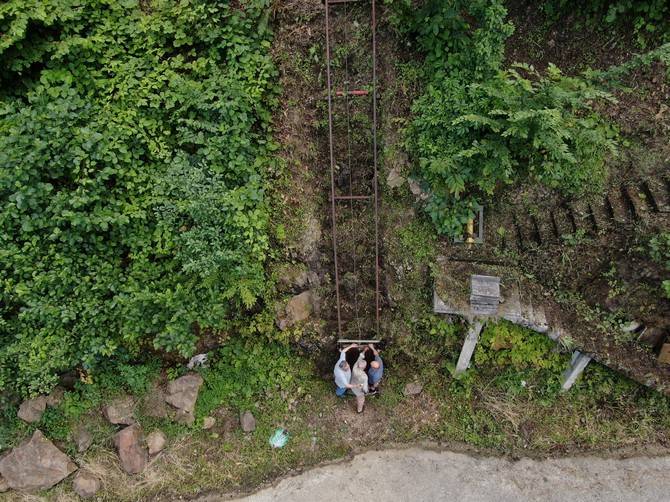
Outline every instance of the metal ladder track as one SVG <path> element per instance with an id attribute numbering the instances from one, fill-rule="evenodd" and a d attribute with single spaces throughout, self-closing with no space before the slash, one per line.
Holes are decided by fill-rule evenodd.
<path id="1" fill-rule="evenodd" d="M 371 84 L 372 110 L 373 188 L 370 194 L 352 193 L 351 182 L 349 195 L 338 195 L 336 188 L 336 171 L 335 140 L 333 132 L 334 114 L 333 99 L 346 99 L 347 109 L 347 124 L 349 128 L 349 99 L 370 96 L 368 91 L 356 89 L 349 90 L 347 81 L 344 89 L 334 89 L 333 84 L 332 51 L 332 42 L 333 30 L 331 24 L 333 17 L 331 9 L 346 9 L 348 4 L 364 4 L 367 0 L 324 0 L 326 40 L 327 83 L 330 173 L 331 188 L 330 199 L 330 207 L 332 227 L 332 236 L 338 339 L 343 337 L 344 323 L 342 316 L 343 302 L 341 291 L 341 265 L 338 253 L 338 243 L 343 238 L 338 229 L 338 216 L 341 211 L 341 203 L 346 202 L 350 204 L 353 226 L 353 204 L 372 204 L 374 219 L 374 282 L 375 286 L 374 305 L 374 321 L 375 333 L 379 339 L 380 311 L 380 256 L 379 233 L 379 206 L 377 128 L 377 69 L 376 0 L 369 0 L 370 6 L 372 41 L 371 57 L 372 61 L 372 80 Z M 361 235 L 364 229 L 352 229 Z M 353 265 L 356 271 L 355 247 Z M 356 306 L 356 316 L 358 316 L 358 306 Z M 349 156 L 352 150 L 349 144 Z"/>

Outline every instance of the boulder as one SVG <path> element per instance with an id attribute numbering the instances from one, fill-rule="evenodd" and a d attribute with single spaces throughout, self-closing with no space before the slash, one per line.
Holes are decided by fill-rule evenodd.
<path id="1" fill-rule="evenodd" d="M 165 393 L 158 385 L 154 385 L 150 391 L 144 396 L 142 403 L 142 410 L 144 415 L 154 418 L 164 418 L 169 416 L 171 409 L 165 401 Z"/>
<path id="2" fill-rule="evenodd" d="M 405 181 L 404 177 L 402 176 L 400 168 L 397 166 L 390 170 L 387 179 L 387 185 L 391 188 L 397 188 L 403 185 Z"/>
<path id="3" fill-rule="evenodd" d="M 167 387 L 167 391 L 165 399 L 167 403 L 182 411 L 192 415 L 194 410 L 200 388 L 203 383 L 202 377 L 198 374 L 194 373 L 190 373 L 168 383 Z"/>
<path id="4" fill-rule="evenodd" d="M 114 442 L 117 449 L 122 467 L 128 474 L 136 474 L 142 472 L 146 467 L 148 460 L 148 450 L 143 445 L 142 431 L 139 425 L 135 424 L 127 427 L 118 432 L 114 438 Z"/>
<path id="5" fill-rule="evenodd" d="M 26 400 L 19 406 L 18 417 L 24 421 L 30 423 L 38 422 L 41 418 L 46 408 L 47 402 L 47 396 L 39 396 L 35 398 Z"/>
<path id="6" fill-rule="evenodd" d="M 247 410 L 240 414 L 240 424 L 243 431 L 248 433 L 254 431 L 256 427 L 256 422 L 255 418 L 251 412 Z"/>
<path id="7" fill-rule="evenodd" d="M 304 261 L 311 262 L 317 257 L 322 234 L 321 224 L 319 219 L 315 215 L 310 213 L 305 216 L 303 220 L 304 224 L 303 230 L 298 240 L 297 248 L 300 256 Z"/>
<path id="8" fill-rule="evenodd" d="M 148 448 L 149 455 L 154 455 L 158 453 L 164 449 L 167 442 L 167 440 L 165 435 L 162 431 L 158 430 L 149 434 L 146 439 L 146 443 Z"/>
<path id="9" fill-rule="evenodd" d="M 46 402 L 47 406 L 52 407 L 56 407 L 60 405 L 64 399 L 64 395 L 65 389 L 60 386 L 56 386 L 52 391 L 46 398 Z"/>
<path id="10" fill-rule="evenodd" d="M 120 425 L 130 425 L 136 423 L 133 414 L 134 402 L 131 396 L 123 396 L 114 400 L 103 408 L 103 413 L 106 418 L 111 424 Z"/>
<path id="11" fill-rule="evenodd" d="M 93 498 L 101 488 L 101 481 L 95 476 L 88 472 L 80 470 L 75 476 L 73 480 L 73 489 L 77 495 L 78 495 L 82 498 Z"/>
<path id="12" fill-rule="evenodd" d="M 176 410 L 173 416 L 175 421 L 183 425 L 192 426 L 195 421 L 195 416 L 193 413 L 183 410 Z"/>
<path id="13" fill-rule="evenodd" d="M 8 491 L 10 488 L 6 480 L 0 476 L 0 493 L 4 493 Z"/>
<path id="14" fill-rule="evenodd" d="M 405 396 L 408 396 L 417 395 L 421 393 L 423 389 L 423 385 L 417 382 L 407 383 L 406 385 L 403 392 Z"/>
<path id="15" fill-rule="evenodd" d="M 277 285 L 279 290 L 283 292 L 294 290 L 302 291 L 308 287 L 310 279 L 310 274 L 304 264 L 295 265 L 291 264 L 283 264 L 277 271 Z"/>
<path id="16" fill-rule="evenodd" d="M 203 420 L 203 429 L 206 430 L 211 429 L 216 423 L 216 419 L 213 417 L 205 417 Z"/>
<path id="17" fill-rule="evenodd" d="M 46 438 L 40 430 L 36 430 L 30 440 L 17 447 L 13 448 L 11 452 L 0 460 L 0 474 L 10 488 L 18 490 L 43 490 L 52 487 L 77 470 L 77 466 L 63 453 Z"/>
<path id="18" fill-rule="evenodd" d="M 411 179 L 407 182 L 409 183 L 410 190 L 415 197 L 417 201 L 425 201 L 430 198 L 430 194 L 424 190 L 420 183 L 415 180 Z"/>
<path id="19" fill-rule="evenodd" d="M 78 453 L 83 453 L 87 451 L 91 445 L 93 441 L 93 437 L 91 433 L 87 429 L 80 427 L 75 431 L 73 439 L 77 447 Z"/>
<path id="20" fill-rule="evenodd" d="M 283 311 L 278 314 L 277 325 L 280 330 L 284 330 L 300 322 L 307 320 L 313 312 L 313 306 L 314 298 L 312 292 L 309 290 L 292 297 L 289 301 Z"/>

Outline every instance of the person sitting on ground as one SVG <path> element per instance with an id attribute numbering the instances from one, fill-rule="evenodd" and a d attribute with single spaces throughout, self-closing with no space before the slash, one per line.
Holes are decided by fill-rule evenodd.
<path id="1" fill-rule="evenodd" d="M 361 352 L 358 359 L 352 371 L 351 380 L 352 387 L 351 390 L 356 397 L 357 411 L 360 414 L 363 410 L 365 402 L 365 396 L 368 392 L 369 389 L 368 384 L 368 376 L 365 370 L 366 370 L 367 363 L 365 359 L 365 353 Z"/>
<path id="2" fill-rule="evenodd" d="M 379 385 L 384 372 L 384 365 L 378 351 L 373 344 L 368 344 L 366 351 L 370 350 L 374 355 L 374 360 L 370 362 L 369 368 L 367 372 L 368 378 L 369 390 L 370 394 L 376 394 L 379 389 Z"/>
<path id="3" fill-rule="evenodd" d="M 336 395 L 339 397 L 343 397 L 348 389 L 352 389 L 353 387 L 351 383 L 351 370 L 346 358 L 347 351 L 353 348 L 357 348 L 357 344 L 352 344 L 340 350 L 340 356 L 334 368 L 334 377 L 336 388 Z"/>

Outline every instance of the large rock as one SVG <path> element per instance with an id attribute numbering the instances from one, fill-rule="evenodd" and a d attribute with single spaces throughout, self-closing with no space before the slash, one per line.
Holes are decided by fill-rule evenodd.
<path id="1" fill-rule="evenodd" d="M 387 179 L 387 183 L 390 188 L 397 188 L 403 185 L 405 181 L 404 177 L 402 176 L 400 168 L 397 166 L 390 170 Z"/>
<path id="2" fill-rule="evenodd" d="M 10 488 L 18 490 L 42 490 L 50 488 L 77 470 L 77 466 L 63 453 L 50 442 L 40 431 L 36 430 L 29 441 L 13 449 L 10 453 L 0 460 L 0 474 L 5 480 Z"/>
<path id="3" fill-rule="evenodd" d="M 423 384 L 422 384 L 418 382 L 407 383 L 406 385 L 403 392 L 405 396 L 408 396 L 417 395 L 421 393 L 423 389 Z"/>
<path id="4" fill-rule="evenodd" d="M 47 406 L 51 407 L 55 407 L 59 406 L 62 402 L 64 398 L 65 389 L 60 386 L 56 386 L 52 391 L 46 398 L 46 402 Z"/>
<path id="5" fill-rule="evenodd" d="M 149 434 L 146 439 L 146 443 L 148 448 L 149 455 L 154 455 L 158 453 L 164 449 L 167 441 L 165 434 L 162 431 L 158 430 Z"/>
<path id="6" fill-rule="evenodd" d="M 73 489 L 77 495 L 78 495 L 82 498 L 90 498 L 94 497 L 101 487 L 100 480 L 94 475 L 88 472 L 80 470 L 75 476 L 73 480 Z"/>
<path id="7" fill-rule="evenodd" d="M 298 250 L 300 257 L 305 261 L 310 262 L 315 260 L 318 256 L 319 245 L 320 245 L 322 233 L 320 220 L 313 214 L 307 214 L 304 218 L 304 227 L 299 239 Z"/>
<path id="8" fill-rule="evenodd" d="M 78 453 L 83 453 L 87 451 L 91 445 L 93 441 L 93 437 L 91 433 L 86 429 L 80 426 L 74 433 L 74 441 L 77 447 Z"/>
<path id="9" fill-rule="evenodd" d="M 247 410 L 240 415 L 240 423 L 241 427 L 244 432 L 253 432 L 256 427 L 256 422 L 255 418 L 251 412 Z"/>
<path id="10" fill-rule="evenodd" d="M 283 264 L 277 271 L 277 285 L 279 290 L 283 292 L 294 290 L 302 291 L 308 287 L 310 280 L 310 274 L 305 265 L 303 264 L 296 265 L 290 264 Z"/>
<path id="11" fill-rule="evenodd" d="M 35 398 L 24 401 L 20 406 L 18 413 L 18 417 L 26 422 L 31 423 L 38 422 L 41 418 L 47 406 L 47 396 L 40 396 Z"/>
<path id="12" fill-rule="evenodd" d="M 194 410 L 200 388 L 203 383 L 203 379 L 199 374 L 191 373 L 177 379 L 168 383 L 166 396 L 165 398 L 166 402 L 185 413 L 192 415 Z"/>
<path id="13" fill-rule="evenodd" d="M 148 460 L 148 451 L 143 445 L 143 440 L 141 428 L 136 423 L 121 430 L 115 435 L 114 442 L 117 449 L 122 467 L 128 474 L 136 474 L 142 472 L 146 467 Z"/>
<path id="14" fill-rule="evenodd" d="M 312 292 L 309 290 L 295 296 L 290 299 L 283 312 L 280 312 L 278 316 L 277 325 L 280 330 L 284 330 L 300 322 L 307 320 L 313 312 L 313 306 L 314 298 Z"/>
<path id="15" fill-rule="evenodd" d="M 133 414 L 134 402 L 131 396 L 124 396 L 116 399 L 103 408 L 103 414 L 111 424 L 120 425 L 130 425 L 136 423 Z"/>
<path id="16" fill-rule="evenodd" d="M 165 401 L 165 392 L 158 385 L 154 385 L 150 391 L 144 396 L 142 403 L 142 411 L 144 415 L 154 418 L 164 418 L 169 416 L 171 409 L 169 405 Z"/>
<path id="17" fill-rule="evenodd" d="M 195 417 L 194 413 L 183 410 L 176 410 L 173 416 L 174 421 L 178 423 L 183 425 L 192 426 L 195 421 Z"/>

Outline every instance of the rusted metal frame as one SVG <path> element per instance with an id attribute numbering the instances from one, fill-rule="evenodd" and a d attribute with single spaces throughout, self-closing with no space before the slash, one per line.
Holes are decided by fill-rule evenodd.
<path id="1" fill-rule="evenodd" d="M 349 83 L 349 57 L 345 57 L 345 79 L 344 83 L 345 89 L 345 108 L 347 132 L 347 166 L 349 173 L 349 193 L 348 197 L 351 216 L 351 229 L 352 239 L 355 234 L 355 221 L 354 200 L 362 200 L 353 195 L 353 186 L 351 137 L 351 113 Z M 358 299 L 358 287 L 356 281 L 354 284 L 354 307 L 355 325 L 360 338 L 360 311 Z M 356 245 L 354 244 L 352 248 L 352 274 L 357 277 L 357 268 Z M 344 39 L 348 42 L 349 38 L 347 28 L 349 12 L 348 5 L 345 5 Z"/>
<path id="2" fill-rule="evenodd" d="M 376 309 L 375 313 L 376 327 L 376 333 L 378 338 L 380 333 L 380 283 L 379 216 L 378 171 L 377 130 L 377 55 L 376 32 L 377 28 L 376 17 L 376 0 L 371 0 L 372 30 L 373 86 L 373 148 L 374 170 L 374 208 L 375 230 L 375 278 L 376 286 L 375 297 Z"/>
<path id="3" fill-rule="evenodd" d="M 325 3 L 326 33 L 326 50 L 327 72 L 328 100 L 329 143 L 329 149 L 331 176 L 331 205 L 332 237 L 335 281 L 338 337 L 342 337 L 342 326 L 340 302 L 339 279 L 339 271 L 338 262 L 336 221 L 335 167 L 333 137 L 333 118 L 331 66 L 330 31 L 330 10 L 329 6 L 333 1 L 329 1 Z"/>

